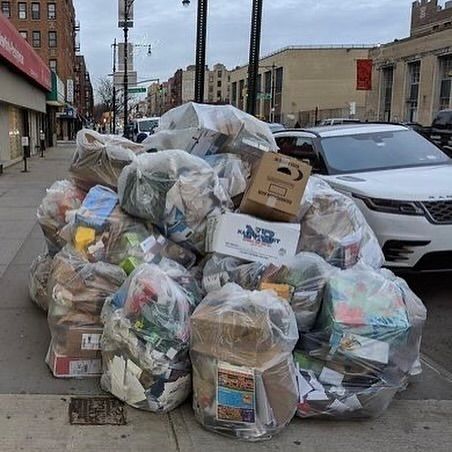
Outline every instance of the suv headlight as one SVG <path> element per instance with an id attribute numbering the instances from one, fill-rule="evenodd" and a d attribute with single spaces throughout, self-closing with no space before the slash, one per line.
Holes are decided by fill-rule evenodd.
<path id="1" fill-rule="evenodd" d="M 421 204 L 421 203 L 413 201 L 406 201 L 392 200 L 373 198 L 360 195 L 356 194 L 351 195 L 357 199 L 359 199 L 364 202 L 369 209 L 375 211 L 403 215 L 425 216 L 425 212 Z"/>

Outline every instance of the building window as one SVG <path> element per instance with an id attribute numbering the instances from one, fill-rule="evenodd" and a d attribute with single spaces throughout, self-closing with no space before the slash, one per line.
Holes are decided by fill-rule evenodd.
<path id="1" fill-rule="evenodd" d="M 243 110 L 244 106 L 244 99 L 245 91 L 244 93 L 245 83 L 243 79 L 239 81 L 239 85 L 238 102 L 238 108 Z"/>
<path id="2" fill-rule="evenodd" d="M 394 66 L 389 66 L 382 69 L 382 79 L 381 100 L 381 104 L 380 104 L 382 120 L 389 122 L 391 121 L 392 105 L 393 80 L 394 70 Z"/>
<path id="3" fill-rule="evenodd" d="M 48 20 L 56 20 L 56 3 L 48 3 L 47 6 L 47 14 Z"/>
<path id="4" fill-rule="evenodd" d="M 1 4 L 1 10 L 4 15 L 8 18 L 12 17 L 11 16 L 11 8 L 10 1 L 2 1 Z"/>
<path id="5" fill-rule="evenodd" d="M 211 85 L 209 85 L 209 90 L 208 88 L 209 93 L 213 93 L 213 86 Z"/>
<path id="6" fill-rule="evenodd" d="M 56 59 L 52 59 L 50 60 L 49 61 L 49 68 L 54 71 L 57 72 L 57 61 Z"/>
<path id="7" fill-rule="evenodd" d="M 41 32 L 39 31 L 33 31 L 32 34 L 32 46 L 36 48 L 42 47 L 41 46 Z"/>
<path id="8" fill-rule="evenodd" d="M 34 20 L 40 20 L 40 3 L 34 2 L 31 5 L 31 18 Z"/>
<path id="9" fill-rule="evenodd" d="M 416 122 L 418 114 L 419 89 L 420 83 L 420 76 L 421 62 L 419 61 L 407 64 L 408 72 L 407 97 L 407 103 L 408 115 L 407 120 L 410 122 Z"/>
<path id="10" fill-rule="evenodd" d="M 19 2 L 18 5 L 18 15 L 19 19 L 27 19 L 27 4 L 24 2 Z"/>
<path id="11" fill-rule="evenodd" d="M 22 37 L 26 40 L 28 39 L 28 32 L 26 31 L 21 31 L 19 32 Z"/>
<path id="12" fill-rule="evenodd" d="M 217 76 L 218 78 L 222 78 L 222 70 L 218 70 L 217 72 Z"/>
<path id="13" fill-rule="evenodd" d="M 222 92 L 221 91 L 217 91 L 217 99 L 221 99 L 222 95 Z"/>
<path id="14" fill-rule="evenodd" d="M 223 81 L 219 80 L 217 82 L 217 87 L 220 88 L 222 87 L 222 82 Z"/>
<path id="15" fill-rule="evenodd" d="M 450 109 L 451 94 L 452 84 L 452 55 L 445 56 L 447 57 L 440 58 L 440 82 L 439 105 L 439 110 Z"/>
<path id="16" fill-rule="evenodd" d="M 283 82 L 283 78 L 284 70 L 281 66 L 275 70 L 275 98 L 273 102 L 273 106 L 274 110 L 273 119 L 274 122 L 282 122 L 282 100 Z"/>
<path id="17" fill-rule="evenodd" d="M 49 48 L 56 48 L 57 46 L 57 33 L 54 31 L 49 31 L 48 36 L 48 44 Z"/>
<path id="18" fill-rule="evenodd" d="M 231 95 L 232 104 L 235 106 L 237 106 L 237 82 L 233 82 L 231 85 L 232 89 L 231 87 L 232 92 Z"/>

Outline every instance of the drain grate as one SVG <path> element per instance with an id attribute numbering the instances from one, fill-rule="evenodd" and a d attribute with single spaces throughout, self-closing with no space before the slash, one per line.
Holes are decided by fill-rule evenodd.
<path id="1" fill-rule="evenodd" d="M 90 398 L 71 398 L 69 409 L 69 420 L 71 425 L 126 425 L 126 414 L 124 404 L 120 401 L 118 399 L 106 397 L 94 397 Z"/>

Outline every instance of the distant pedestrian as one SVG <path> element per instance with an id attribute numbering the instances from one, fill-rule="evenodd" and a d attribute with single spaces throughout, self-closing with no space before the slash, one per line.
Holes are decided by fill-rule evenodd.
<path id="1" fill-rule="evenodd" d="M 297 121 L 294 127 L 297 128 L 301 128 L 301 126 L 299 122 L 300 121 Z"/>

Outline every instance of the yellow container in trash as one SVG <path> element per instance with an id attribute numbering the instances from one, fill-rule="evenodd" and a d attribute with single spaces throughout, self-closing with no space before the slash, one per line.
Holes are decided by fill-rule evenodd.
<path id="1" fill-rule="evenodd" d="M 94 229 L 81 226 L 79 226 L 76 231 L 74 238 L 74 245 L 77 251 L 84 252 L 87 247 L 95 241 L 96 232 Z"/>

